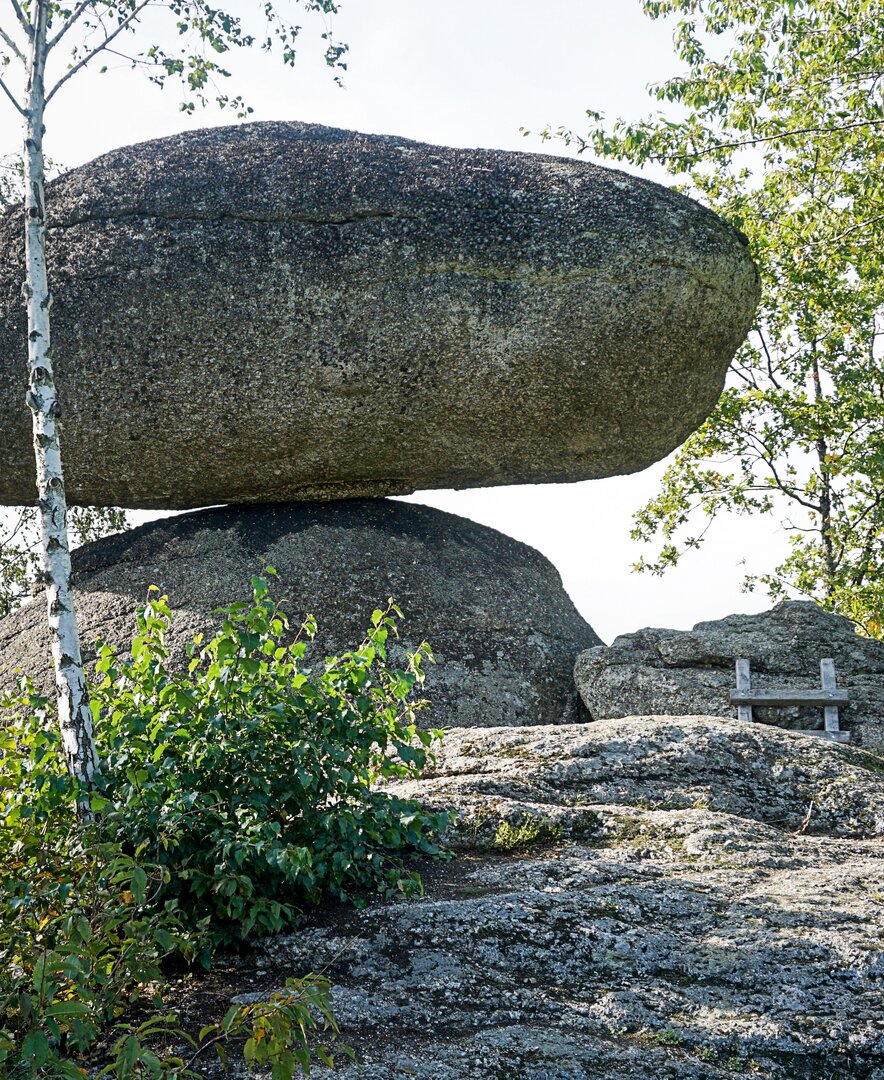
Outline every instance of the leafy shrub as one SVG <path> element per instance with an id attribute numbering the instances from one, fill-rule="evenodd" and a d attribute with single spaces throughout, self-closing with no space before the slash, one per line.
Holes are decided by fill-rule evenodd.
<path id="1" fill-rule="evenodd" d="M 411 852 L 435 853 L 432 833 L 444 820 L 375 787 L 380 780 L 418 774 L 438 733 L 417 732 L 411 691 L 421 680 L 425 646 L 399 671 L 387 664 L 386 644 L 396 608 L 375 612 L 366 641 L 355 651 L 308 668 L 304 663 L 310 620 L 292 644 L 282 644 L 287 620 L 270 599 L 265 578 L 253 580 L 253 602 L 223 608 L 220 632 L 206 644 L 195 644 L 187 674 L 169 671 L 166 636 L 171 612 L 157 593 L 140 616 L 130 659 L 103 648 L 92 692 L 102 769 L 91 821 L 77 823 L 76 806 L 82 794 L 67 775 L 51 702 L 28 687 L 0 708 L 0 1077 L 85 1077 L 81 1061 L 103 1039 L 111 1060 L 104 1073 L 117 1077 L 196 1077 L 200 1057 L 244 1038 L 246 1060 L 287 1079 L 297 1067 L 307 1072 L 312 1055 L 330 1061 L 328 1047 L 315 1045 L 319 1032 L 336 1033 L 328 981 L 315 975 L 294 981 L 266 1002 L 236 1007 L 196 1036 L 182 1029 L 163 1003 L 163 962 L 172 955 L 209 960 L 216 944 L 292 924 L 298 902 L 315 902 L 325 893 L 356 900 L 365 888 L 409 895 L 421 885 L 406 863 Z M 177 1048 L 171 1056 L 155 1049 L 160 1041 Z"/>
<path id="2" fill-rule="evenodd" d="M 65 772 L 59 738 L 46 699 L 29 692 L 0 734 L 0 1077 L 86 1077 L 83 1059 L 96 1053 L 96 1043 L 103 1038 L 109 1063 L 100 1074 L 123 1080 L 136 1077 L 200 1078 L 196 1066 L 207 1053 L 223 1056 L 228 1042 L 245 1040 L 244 1057 L 248 1064 L 270 1065 L 277 1080 L 289 1080 L 297 1067 L 306 1072 L 313 1056 L 332 1062 L 328 1047 L 317 1043 L 319 1033 L 337 1035 L 328 980 L 317 976 L 288 980 L 286 989 L 263 1002 L 232 1007 L 220 1023 L 206 1026 L 196 1037 L 183 1029 L 164 1003 L 163 961 L 174 954 L 191 960 L 198 952 L 208 959 L 202 928 L 185 927 L 175 898 L 159 901 L 170 881 L 170 869 L 146 862 L 139 850 L 134 857 L 103 837 L 101 821 L 79 826 L 76 817 L 78 791 Z M 126 1021 L 133 1012 L 148 1016 L 140 1023 Z M 158 1040 L 184 1053 L 157 1050 Z"/>
<path id="3" fill-rule="evenodd" d="M 563 830 L 561 824 L 551 820 L 528 814 L 519 823 L 506 821 L 501 822 L 494 836 L 492 847 L 502 851 L 516 851 L 536 845 L 549 844 L 561 838 Z"/>
<path id="4" fill-rule="evenodd" d="M 160 961 L 174 949 L 190 956 L 192 944 L 182 932 L 173 903 L 151 913 L 149 901 L 163 885 L 166 872 L 156 867 L 147 868 L 112 844 L 104 842 L 92 827 L 83 831 L 76 826 L 75 788 L 65 772 L 59 736 L 48 720 L 48 701 L 32 694 L 23 700 L 27 704 L 0 734 L 0 1013 L 0 1075 L 13 1075 L 13 1065 L 24 1075 L 81 1075 L 77 1068 L 58 1055 L 86 1051 L 110 1022 L 143 993 L 140 988 L 160 978 Z"/>
<path id="5" fill-rule="evenodd" d="M 308 668 L 303 662 L 315 623 L 304 623 L 292 644 L 281 643 L 289 624 L 270 596 L 265 578 L 253 579 L 253 602 L 223 608 L 221 631 L 207 643 L 196 642 L 187 674 L 170 670 L 166 640 L 170 611 L 157 592 L 140 616 L 130 659 L 122 659 L 103 647 L 97 669 L 104 678 L 92 691 L 102 771 L 95 807 L 101 811 L 105 833 L 129 851 L 144 849 L 172 874 L 166 890 L 196 920 L 206 919 L 216 942 L 276 931 L 295 921 L 298 902 L 315 902 L 325 895 L 358 900 L 361 889 L 411 895 L 420 889 L 419 876 L 405 865 L 412 853 L 439 854 L 431 836 L 446 824 L 444 815 L 433 815 L 375 785 L 388 778 L 418 775 L 439 732 L 417 730 L 412 690 L 421 681 L 426 645 L 410 656 L 404 671 L 388 665 L 386 642 L 395 629 L 394 606 L 375 612 L 365 641 L 355 650 Z"/>

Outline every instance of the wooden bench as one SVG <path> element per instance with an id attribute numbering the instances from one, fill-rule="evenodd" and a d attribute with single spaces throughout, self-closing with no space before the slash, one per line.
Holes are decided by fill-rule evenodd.
<path id="1" fill-rule="evenodd" d="M 821 678 L 821 688 L 817 690 L 752 690 L 750 662 L 746 659 L 736 659 L 736 689 L 730 692 L 730 702 L 737 705 L 738 719 L 751 722 L 753 718 L 753 707 L 800 705 L 822 707 L 824 714 L 824 725 L 822 729 L 802 729 L 798 733 L 844 742 L 850 742 L 850 733 L 840 729 L 838 707 L 849 702 L 849 691 L 836 688 L 835 668 L 833 659 L 820 660 Z"/>

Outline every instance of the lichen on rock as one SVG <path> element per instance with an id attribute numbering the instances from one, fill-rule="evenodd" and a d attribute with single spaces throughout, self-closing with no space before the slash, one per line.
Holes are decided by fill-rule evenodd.
<path id="1" fill-rule="evenodd" d="M 565 723 L 587 718 L 572 679 L 573 658 L 580 650 L 601 642 L 571 602 L 554 567 L 537 551 L 493 529 L 429 507 L 385 499 L 223 508 L 173 517 L 86 545 L 73 553 L 75 603 L 88 660 L 96 638 L 120 649 L 129 647 L 137 610 L 153 584 L 168 594 L 174 615 L 169 640 L 173 663 L 186 667 L 186 646 L 194 634 L 214 627 L 213 609 L 250 594 L 250 580 L 267 562 L 278 571 L 271 590 L 294 621 L 315 614 L 320 631 L 312 655 L 317 658 L 351 648 L 362 639 L 373 610 L 393 597 L 402 609 L 400 653 L 428 639 L 437 656 L 423 688 L 432 708 L 420 714 L 430 726 Z M 17 667 L 39 680 L 51 671 L 44 604 L 30 604 L 0 621 L 0 687 L 12 685 Z"/>
<path id="2" fill-rule="evenodd" d="M 849 690 L 850 702 L 839 708 L 839 722 L 857 744 L 884 754 L 884 642 L 857 635 L 855 624 L 808 601 L 784 601 L 767 611 L 749 615 L 738 614 L 696 624 L 691 631 L 649 628 L 618 637 L 610 646 L 596 646 L 581 654 L 575 666 L 575 681 L 593 719 L 652 714 L 736 716 L 736 707 L 729 703 L 729 691 L 735 687 L 735 660 L 741 657 L 750 660 L 753 689 L 808 690 L 820 687 L 820 659 L 833 658 L 839 687 Z M 821 708 L 754 708 L 755 720 L 792 728 L 821 728 Z"/>
<path id="3" fill-rule="evenodd" d="M 884 1074 L 884 763 L 871 754 L 774 728 L 715 718 L 666 716 L 561 727 L 449 731 L 433 776 L 396 787 L 462 813 L 453 837 L 461 854 L 451 863 L 427 867 L 427 895 L 417 902 L 372 904 L 364 911 L 328 910 L 308 917 L 299 933 L 266 941 L 260 948 L 261 966 L 279 977 L 328 965 L 344 1039 L 357 1049 L 359 1061 L 334 1070 L 344 1080 L 703 1080 L 719 1080 L 741 1073 L 773 1080 L 879 1080 Z M 527 846 L 502 853 L 493 841 L 504 821 L 516 832 L 532 819 L 547 823 Z"/>
<path id="4" fill-rule="evenodd" d="M 64 429 L 65 485 L 70 503 L 164 508 L 377 496 L 437 488 L 580 480 L 636 471 L 667 455 L 707 417 L 721 391 L 728 364 L 750 325 L 759 294 L 758 274 L 741 234 L 701 205 L 665 187 L 584 161 L 505 151 L 455 149 L 301 123 L 272 122 L 194 131 L 114 151 L 61 177 L 47 188 L 53 297 L 52 324 Z M 0 224 L 0 505 L 33 499 L 31 432 L 21 384 L 25 340 L 19 212 L 9 211 Z"/>

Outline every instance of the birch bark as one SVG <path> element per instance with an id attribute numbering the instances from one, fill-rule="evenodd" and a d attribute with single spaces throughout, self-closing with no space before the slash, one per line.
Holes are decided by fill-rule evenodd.
<path id="1" fill-rule="evenodd" d="M 48 609 L 48 619 L 58 700 L 58 717 L 69 773 L 89 788 L 97 769 L 92 715 L 84 675 L 70 582 L 71 566 L 66 525 L 67 511 L 60 446 L 59 413 L 52 362 L 50 335 L 51 297 L 47 280 L 43 137 L 44 132 L 46 40 L 48 0 L 34 0 L 32 15 L 24 126 L 26 282 L 23 289 L 27 301 L 29 382 L 27 399 L 32 415 L 43 573 Z"/>

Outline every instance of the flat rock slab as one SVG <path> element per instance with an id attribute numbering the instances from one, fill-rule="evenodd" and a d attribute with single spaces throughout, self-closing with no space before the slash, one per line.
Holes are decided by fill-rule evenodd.
<path id="1" fill-rule="evenodd" d="M 884 1075 L 884 944 L 880 931 L 884 900 L 884 773 L 873 755 L 760 725 L 755 728 L 718 718 L 652 717 L 555 728 L 449 731 L 435 776 L 403 789 L 462 812 L 457 860 L 427 869 L 427 897 L 411 903 L 378 903 L 360 912 L 334 908 L 309 917 L 300 932 L 259 945 L 257 966 L 229 985 L 228 996 L 254 1001 L 288 976 L 324 968 L 332 980 L 343 1039 L 357 1049 L 359 1061 L 316 1074 L 359 1080 L 717 1080 L 741 1074 L 773 1080 L 880 1080 Z M 839 788 L 852 796 L 840 806 L 834 794 Z M 810 800 L 822 810 L 807 817 Z"/>
<path id="2" fill-rule="evenodd" d="M 620 636 L 609 647 L 594 647 L 579 656 L 574 675 L 582 697 L 594 719 L 656 713 L 736 716 L 736 706 L 730 704 L 729 693 L 735 686 L 735 660 L 742 657 L 750 660 L 753 690 L 811 690 L 820 688 L 820 659 L 834 658 L 838 686 L 849 691 L 850 703 L 839 707 L 839 725 L 849 731 L 855 742 L 884 755 L 884 642 L 859 636 L 850 620 L 826 612 L 812 602 L 785 601 L 766 612 L 752 615 L 731 615 L 723 619 L 698 623 L 690 632 L 651 628 Z M 752 708 L 755 720 L 795 728 L 822 728 L 822 708 Z"/>
<path id="3" fill-rule="evenodd" d="M 353 647 L 362 641 L 373 610 L 394 596 L 407 617 L 401 624 L 402 643 L 414 647 L 428 639 L 437 657 L 423 688 L 433 708 L 422 714 L 432 726 L 560 723 L 587 718 L 572 679 L 573 659 L 581 649 L 601 642 L 565 593 L 558 572 L 539 552 L 490 528 L 435 509 L 392 500 L 349 500 L 340 502 L 217 509 L 168 518 L 81 547 L 73 555 L 75 601 L 84 647 L 98 639 L 127 650 L 134 632 L 136 607 L 144 604 L 150 584 L 168 593 L 175 615 L 170 641 L 174 663 L 185 666 L 184 646 L 195 634 L 218 625 L 208 613 L 214 608 L 250 596 L 250 581 L 266 561 L 279 572 L 271 590 L 296 623 L 311 612 L 320 624 L 314 651 L 320 657 Z M 15 667 L 43 680 L 51 672 L 43 596 L 0 622 L 0 687 L 10 684 Z"/>
<path id="4" fill-rule="evenodd" d="M 163 508 L 391 494 L 421 489 L 582 480 L 640 470 L 668 453 L 705 419 L 721 391 L 728 362 L 750 326 L 759 293 L 757 273 L 741 235 L 698 204 L 658 185 L 580 161 L 523 153 L 454 149 L 297 123 L 263 123 L 199 131 L 118 150 L 66 175 L 47 189 L 53 341 L 63 419 L 66 484 L 71 503 Z M 14 210 L 0 224 L 0 503 L 22 504 L 34 499 L 30 420 L 26 407 L 21 215 Z"/>
<path id="5" fill-rule="evenodd" d="M 448 731 L 435 770 L 416 783 L 400 785 L 399 790 L 443 806 L 453 799 L 461 810 L 460 837 L 478 836 L 490 842 L 499 821 L 526 812 L 546 816 L 562 836 L 583 837 L 610 829 L 611 821 L 597 820 L 600 807 L 613 807 L 615 833 L 618 806 L 686 811 L 701 809 L 793 833 L 854 837 L 884 837 L 884 760 L 870 753 L 848 746 L 834 750 L 832 744 L 778 728 L 717 717 L 677 717 L 657 715 L 555 727 Z"/>

